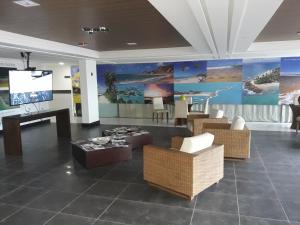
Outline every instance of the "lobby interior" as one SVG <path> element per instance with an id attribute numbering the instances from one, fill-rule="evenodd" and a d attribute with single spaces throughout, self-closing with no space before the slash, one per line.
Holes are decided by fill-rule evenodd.
<path id="1" fill-rule="evenodd" d="M 1 0 L 0 6 L 0 225 L 203 225 L 300 225 L 300 141 L 298 131 L 300 123 L 300 2 L 296 0 L 77 0 L 70 1 L 47 0 Z"/>

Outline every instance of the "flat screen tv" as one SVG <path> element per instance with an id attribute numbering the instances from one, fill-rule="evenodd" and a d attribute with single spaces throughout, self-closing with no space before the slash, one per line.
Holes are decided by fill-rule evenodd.
<path id="1" fill-rule="evenodd" d="M 13 70 L 9 72 L 9 89 L 10 105 L 13 106 L 32 103 L 47 101 L 53 100 L 53 85 L 52 81 L 53 77 L 53 71 L 27 71 Z"/>

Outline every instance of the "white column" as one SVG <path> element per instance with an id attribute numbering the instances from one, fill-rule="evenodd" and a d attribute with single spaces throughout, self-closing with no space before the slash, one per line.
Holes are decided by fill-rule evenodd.
<path id="1" fill-rule="evenodd" d="M 99 111 L 98 100 L 97 81 L 96 60 L 86 59 L 84 59 L 79 61 L 80 77 L 81 97 L 82 119 L 82 123 L 85 124 L 89 124 L 100 121 L 99 120 Z"/>

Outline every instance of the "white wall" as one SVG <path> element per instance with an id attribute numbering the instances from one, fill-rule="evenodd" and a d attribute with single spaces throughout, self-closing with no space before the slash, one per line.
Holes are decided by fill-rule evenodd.
<path id="1" fill-rule="evenodd" d="M 77 119 L 79 118 L 74 117 L 73 100 L 72 91 L 71 70 L 71 66 L 73 65 L 69 64 L 60 65 L 57 63 L 45 63 L 38 65 L 39 70 L 40 69 L 47 70 L 52 70 L 53 72 L 53 90 L 56 91 L 70 91 L 70 93 L 54 93 L 53 100 L 54 101 L 49 102 L 49 108 L 52 109 L 69 108 L 70 112 L 70 118 L 72 123 L 74 123 L 81 122 Z M 51 118 L 51 122 L 55 122 L 55 118 Z M 65 76 L 69 77 L 70 78 L 65 78 Z"/>
<path id="2" fill-rule="evenodd" d="M 85 59 L 79 61 L 80 73 L 81 98 L 82 112 L 82 123 L 89 124 L 99 121 L 99 113 L 98 98 L 97 79 L 96 60 Z"/>

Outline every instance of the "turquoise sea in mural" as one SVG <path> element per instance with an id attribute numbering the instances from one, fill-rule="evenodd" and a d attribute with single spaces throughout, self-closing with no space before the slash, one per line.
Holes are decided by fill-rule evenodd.
<path id="1" fill-rule="evenodd" d="M 214 83 L 209 83 L 187 84 L 174 84 L 174 90 L 175 100 L 179 95 L 189 96 L 193 96 L 193 102 L 201 102 L 208 97 L 210 100 L 210 104 L 242 104 L 241 92 L 242 93 L 242 82 L 222 82 L 218 83 L 216 82 Z"/>
<path id="2" fill-rule="evenodd" d="M 250 59 L 244 60 L 243 73 L 243 95 L 242 99 L 243 104 L 271 105 L 278 105 L 279 88 L 280 66 L 280 58 L 275 58 L 273 59 Z"/>
<path id="3" fill-rule="evenodd" d="M 144 86 L 143 84 L 137 85 L 138 84 L 133 85 L 125 84 L 120 84 L 116 85 L 118 91 L 117 98 L 118 103 L 125 103 L 129 104 L 134 103 L 140 104 L 144 103 Z"/>
<path id="4" fill-rule="evenodd" d="M 278 104 L 279 96 L 279 90 L 274 91 L 266 92 L 262 95 L 244 95 L 242 98 L 243 105 L 244 104 L 249 104 L 266 105 L 276 105 Z"/>

